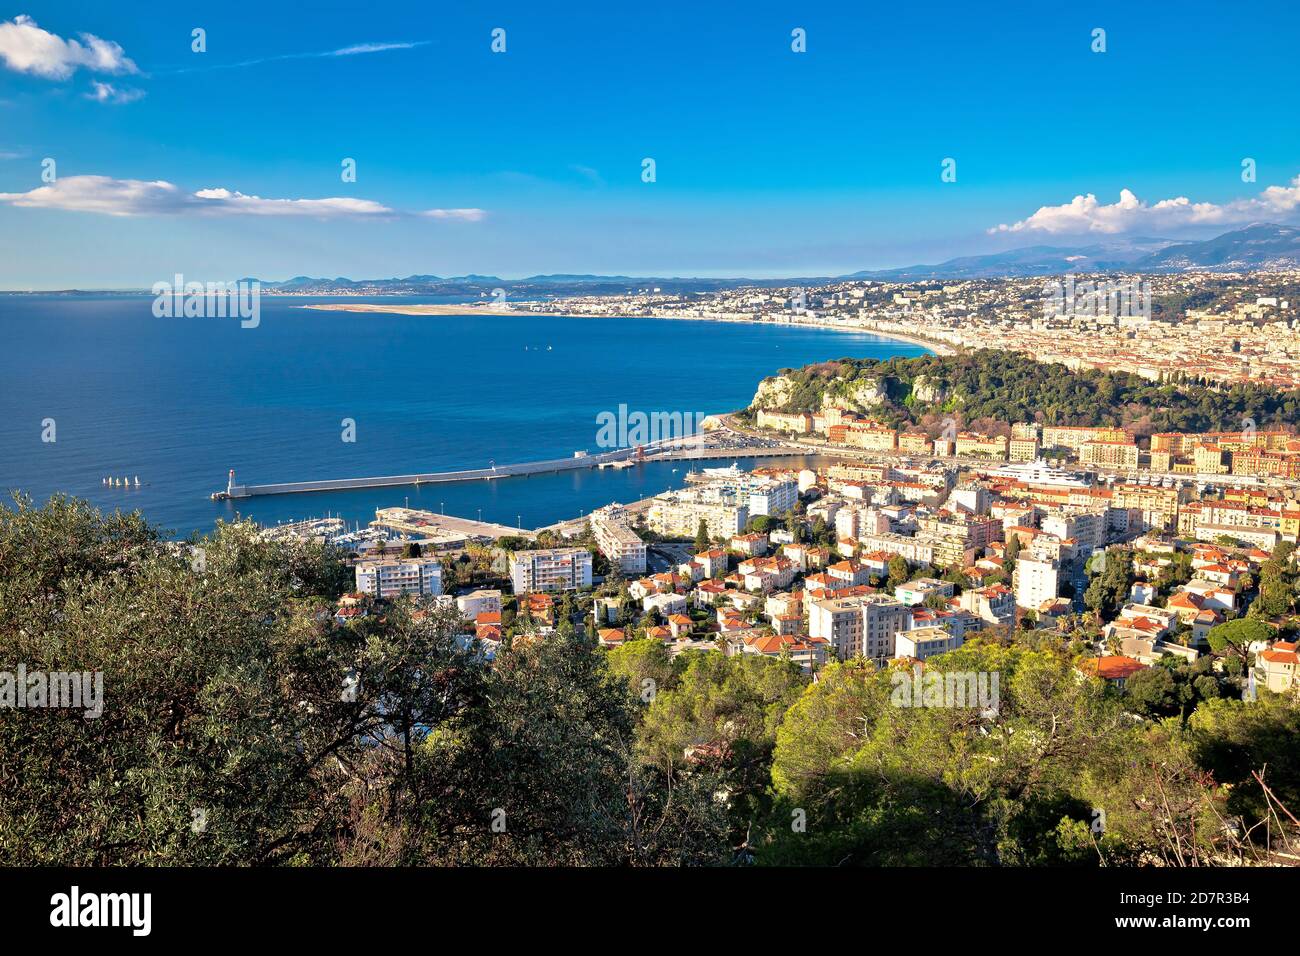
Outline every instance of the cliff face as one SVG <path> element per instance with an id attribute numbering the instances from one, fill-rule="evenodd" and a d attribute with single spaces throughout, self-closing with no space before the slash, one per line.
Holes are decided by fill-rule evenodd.
<path id="1" fill-rule="evenodd" d="M 762 380 L 749 406 L 752 409 L 814 411 L 834 406 L 865 413 L 879 405 L 887 399 L 884 383 L 878 379 L 856 379 L 849 381 L 842 379 L 822 379 L 801 383 L 787 375 L 778 375 Z"/>
<path id="2" fill-rule="evenodd" d="M 780 375 L 767 378 L 761 381 L 749 407 L 756 410 L 761 408 L 770 410 L 783 409 L 789 400 L 796 384 L 790 378 Z"/>
<path id="3" fill-rule="evenodd" d="M 926 403 L 943 402 L 947 396 L 947 391 L 945 387 L 928 379 L 926 375 L 919 375 L 912 384 L 912 396 L 916 401 Z"/>

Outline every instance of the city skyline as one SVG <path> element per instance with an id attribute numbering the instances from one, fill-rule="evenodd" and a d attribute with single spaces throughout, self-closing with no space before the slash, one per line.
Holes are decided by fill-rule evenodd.
<path id="1" fill-rule="evenodd" d="M 1287 57 L 1286 7 L 1246 15 L 1205 6 L 1184 21 L 1107 4 L 1080 14 L 1022 8 L 976 14 L 947 7 L 879 19 L 839 3 L 808 12 L 773 3 L 746 8 L 746 16 L 693 22 L 683 6 L 656 16 L 596 9 L 563 21 L 523 6 L 473 11 L 319 11 L 310 17 L 238 6 L 193 15 L 155 6 L 135 17 L 29 2 L 0 19 L 0 289 L 140 288 L 178 272 L 205 278 L 489 273 L 508 278 L 554 273 L 721 277 L 832 276 L 1024 247 L 1147 238 L 1206 238 L 1255 221 L 1294 223 L 1300 204 L 1300 134 L 1274 117 L 1296 84 Z M 1215 137 L 1198 137 L 1194 122 L 1215 115 Z M 654 159 L 654 182 L 642 181 L 645 159 Z M 1216 47 L 1196 55 L 1207 32 Z"/>

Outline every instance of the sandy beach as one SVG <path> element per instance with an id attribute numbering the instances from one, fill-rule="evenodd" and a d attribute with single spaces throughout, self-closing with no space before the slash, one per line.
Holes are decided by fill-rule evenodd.
<path id="1" fill-rule="evenodd" d="M 503 308 L 496 304 L 458 303 L 424 304 L 396 303 L 322 303 L 297 306 L 309 310 L 411 315 L 500 315 L 515 314 L 539 316 L 560 315 L 573 318 L 596 319 L 615 319 L 629 316 L 572 312 L 536 312 L 519 308 Z M 955 350 L 952 346 L 920 337 L 837 323 L 817 322 L 773 322 L 764 320 L 723 317 L 689 316 L 674 312 L 666 313 L 640 313 L 634 317 L 681 321 L 730 323 L 824 329 L 828 331 L 874 335 L 881 338 L 920 346 L 940 355 L 954 354 Z"/>

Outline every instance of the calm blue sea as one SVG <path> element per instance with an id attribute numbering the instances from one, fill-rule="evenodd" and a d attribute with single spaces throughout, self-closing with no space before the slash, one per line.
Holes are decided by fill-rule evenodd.
<path id="1" fill-rule="evenodd" d="M 235 468 L 238 482 L 250 484 L 471 468 L 596 451 L 597 414 L 626 404 L 631 410 L 703 413 L 733 410 L 749 403 L 759 379 L 781 368 L 837 358 L 924 354 L 923 348 L 868 335 L 741 324 L 644 319 L 586 319 L 565 317 L 368 315 L 304 310 L 302 298 L 263 297 L 259 327 L 242 330 L 237 319 L 154 318 L 149 297 L 0 296 L 0 488 L 23 490 L 41 501 L 56 491 L 81 496 L 104 508 L 136 509 L 178 537 L 240 514 L 267 524 L 330 513 L 365 523 L 378 507 L 405 504 L 529 528 L 576 516 L 613 500 L 632 501 L 681 484 L 686 468 L 664 464 L 466 484 L 268 497 L 213 503 L 208 494 L 225 486 L 227 468 Z M 105 488 L 106 475 L 140 477 L 141 488 Z M 356 421 L 356 442 L 341 441 L 345 417 Z M 55 420 L 56 442 L 42 442 L 42 420 Z"/>

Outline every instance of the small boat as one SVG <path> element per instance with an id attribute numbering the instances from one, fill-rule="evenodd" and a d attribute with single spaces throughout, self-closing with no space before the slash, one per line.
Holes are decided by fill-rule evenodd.
<path id="1" fill-rule="evenodd" d="M 134 486 L 138 488 L 141 484 L 137 475 L 134 479 Z"/>

